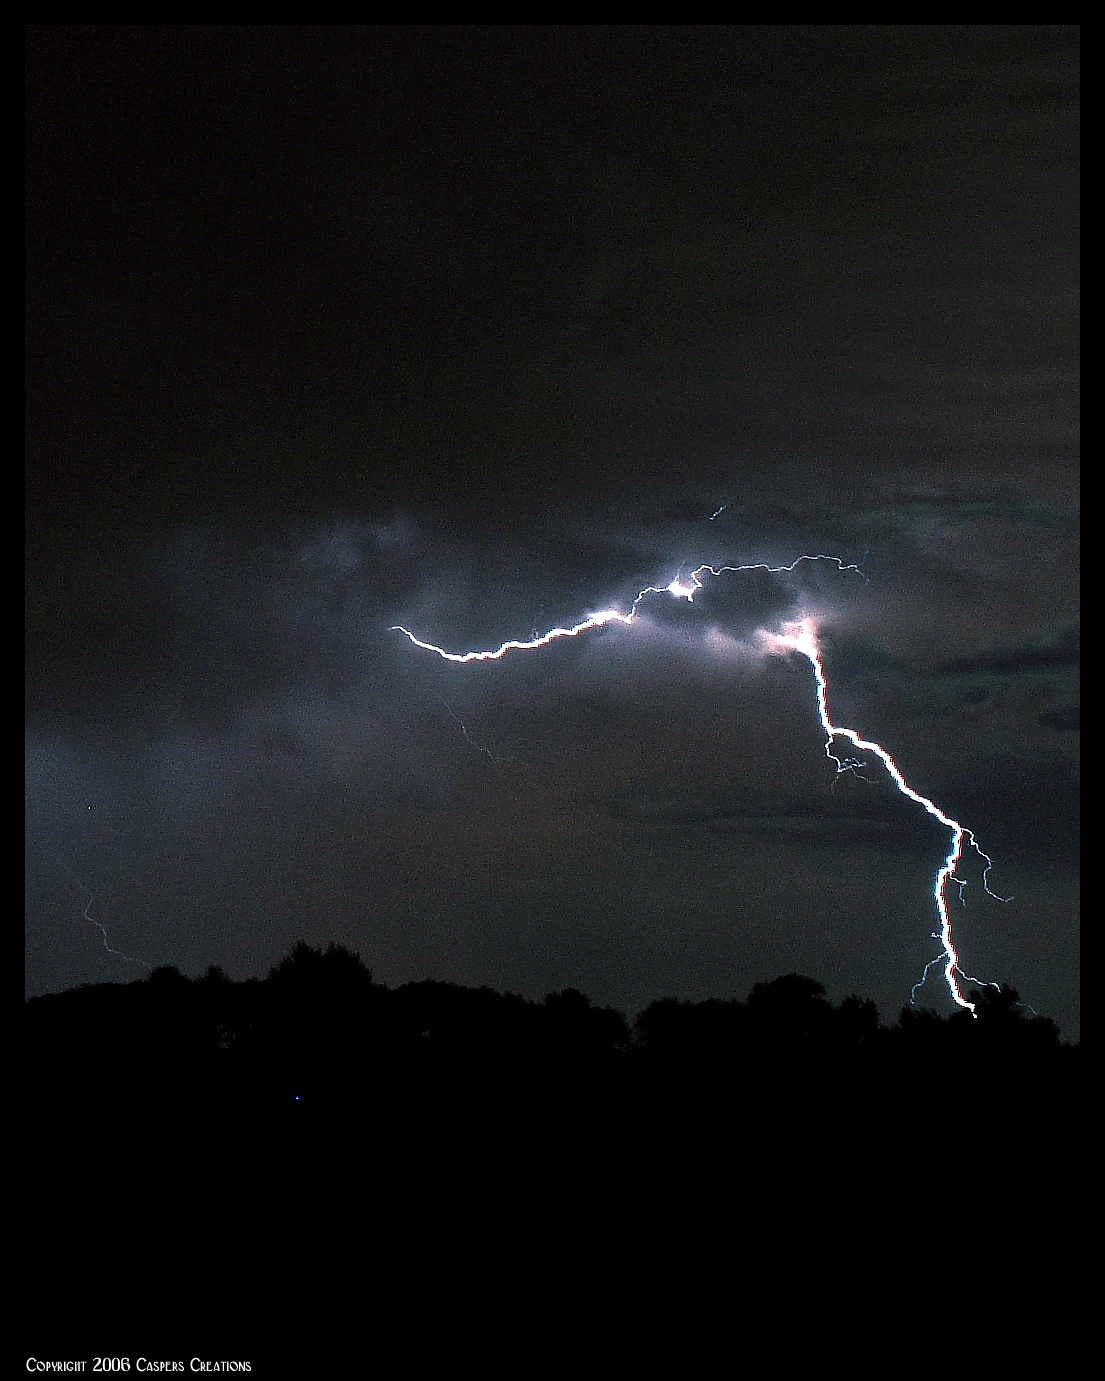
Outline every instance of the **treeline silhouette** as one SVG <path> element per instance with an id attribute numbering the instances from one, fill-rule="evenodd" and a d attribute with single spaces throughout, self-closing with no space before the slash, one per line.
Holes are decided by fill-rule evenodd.
<path id="1" fill-rule="evenodd" d="M 425 1109 L 462 1097 L 470 1109 L 580 1102 L 603 1109 L 676 1102 L 724 1105 L 741 1096 L 829 1111 L 900 1102 L 907 1108 L 939 1086 L 943 1096 L 1064 1088 L 1072 1077 L 1078 1049 L 1062 1042 L 1054 1021 L 1031 1014 L 1011 987 L 975 989 L 976 1017 L 965 1011 L 948 1016 L 906 1007 L 892 1027 L 881 1024 L 874 1002 L 853 996 L 834 1005 L 819 982 L 795 973 L 755 985 L 747 1000 L 654 1001 L 634 1021 L 570 988 L 533 1002 L 517 995 L 429 980 L 392 989 L 378 983 L 357 954 L 334 943 L 324 950 L 300 941 L 264 980 L 231 981 L 215 966 L 193 981 L 167 966 L 134 983 L 93 985 L 32 999 L 25 1004 L 26 1054 L 33 1099 L 42 1110 L 99 1112 L 219 1109 L 223 1114 L 354 1118 L 403 1103 Z"/>
<path id="2" fill-rule="evenodd" d="M 29 1094 L 16 1119 L 25 1154 L 16 1189 L 35 1226 L 31 1279 L 54 1301 L 59 1271 L 68 1272 L 67 1300 L 101 1289 L 99 1316 L 133 1329 L 132 1298 L 174 1299 L 164 1282 L 176 1271 L 238 1315 L 242 1282 L 291 1278 L 297 1291 L 329 1260 L 360 1283 L 370 1269 L 398 1279 L 420 1301 L 426 1274 L 468 1277 L 489 1249 L 526 1279 L 527 1245 L 569 1279 L 591 1262 L 606 1281 L 626 1269 L 615 1243 L 638 1243 L 628 1267 L 645 1282 L 706 1278 L 721 1259 L 742 1258 L 758 1272 L 773 1241 L 791 1264 L 807 1252 L 819 1279 L 844 1242 L 861 1244 L 868 1276 L 881 1246 L 889 1267 L 930 1228 L 947 1242 L 949 1222 L 967 1229 L 961 1247 L 991 1246 L 991 1226 L 1078 1217 L 1077 1148 L 1086 1142 L 1078 1048 L 1063 1044 L 1053 1022 L 1033 1016 L 1010 988 L 978 991 L 978 1017 L 907 1010 L 889 1027 L 864 998 L 830 1002 L 821 983 L 793 973 L 755 986 L 745 1001 L 654 1001 L 633 1021 L 570 988 L 540 1000 L 430 980 L 388 988 L 349 949 L 298 944 L 266 978 L 232 982 L 215 967 L 194 980 L 166 967 L 135 983 L 96 985 L 34 998 L 24 1005 Z M 123 1278 L 101 1272 L 105 1242 L 134 1254 Z M 316 1375 L 316 1356 L 292 1371 Z"/>

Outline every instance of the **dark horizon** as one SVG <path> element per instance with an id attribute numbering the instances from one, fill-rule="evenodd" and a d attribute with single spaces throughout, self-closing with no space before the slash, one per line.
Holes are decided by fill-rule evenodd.
<path id="1" fill-rule="evenodd" d="M 28 1000 L 23 1017 L 23 1042 L 34 1104 L 46 1116 L 70 1117 L 82 1107 L 109 1125 L 116 1111 L 141 1120 L 187 1105 L 235 1119 L 226 1126 L 248 1131 L 259 1117 L 290 1129 L 336 1114 L 352 1128 L 385 1116 L 398 1124 L 404 1108 L 444 1116 L 459 1098 L 486 1135 L 498 1119 L 545 1106 L 571 1122 L 595 1119 L 629 1137 L 638 1114 L 675 1095 L 696 1098 L 754 1087 L 763 1105 L 792 1103 L 797 1092 L 825 1126 L 851 1126 L 859 1107 L 867 1124 L 888 1129 L 936 1073 L 985 1080 L 992 1100 L 1007 1085 L 1026 1106 L 1053 1100 L 1059 1109 L 1077 1077 L 1078 1047 L 1060 1041 L 1056 1023 L 1031 1011 L 1011 987 L 972 990 L 973 1011 L 943 1017 L 930 1009 L 904 1008 L 892 1025 L 881 1021 L 874 1002 L 852 995 L 834 1005 L 821 982 L 793 972 L 754 986 L 745 1002 L 656 1000 L 632 1020 L 571 987 L 532 1002 L 516 994 L 429 980 L 392 988 L 379 984 L 360 956 L 341 946 L 313 947 L 300 940 L 263 979 L 235 983 L 214 966 L 194 981 L 165 966 L 141 982 L 93 985 Z M 98 1067 L 112 1070 L 111 1089 L 88 1073 Z M 592 1107 L 594 1095 L 616 1102 Z"/>
<path id="2" fill-rule="evenodd" d="M 1078 1040 L 1077 27 L 1065 25 L 29 25 L 28 32 L 27 996 L 141 976 L 132 959 L 198 976 L 213 962 L 236 981 L 272 969 L 296 939 L 362 952 L 389 989 L 425 978 L 537 996 L 573 987 L 626 1014 L 659 998 L 737 1000 L 783 973 L 815 973 L 834 1004 L 855 991 L 896 1013 L 938 948 L 932 890 L 949 832 L 895 792 L 880 766 L 836 776 L 826 756 L 809 662 L 763 642 L 799 616 L 817 619 L 834 720 L 887 747 L 915 789 L 969 828 L 993 862 L 988 897 L 977 856 L 950 897 L 964 973 L 1005 986 Z M 719 576 L 693 600 L 651 599 L 637 622 L 462 667 L 411 644 L 394 624 L 445 650 L 486 649 L 575 623 L 706 565 L 783 565 L 822 552 L 844 564 Z M 935 969 L 919 1000 L 950 1015 Z"/>
<path id="3" fill-rule="evenodd" d="M 228 990 L 278 983 L 297 966 L 324 966 L 332 960 L 360 972 L 376 992 L 402 994 L 416 990 L 490 997 L 533 1007 L 567 1000 L 586 1009 L 619 1018 L 624 1025 L 625 1039 L 647 1026 L 650 1013 L 677 1010 L 739 1009 L 761 1002 L 773 993 L 794 990 L 804 999 L 832 1006 L 824 984 L 811 976 L 793 972 L 757 982 L 745 999 L 707 997 L 695 1002 L 668 996 L 656 997 L 645 1010 L 633 1014 L 597 1004 L 578 988 L 570 987 L 532 999 L 514 991 L 499 991 L 486 984 L 468 985 L 427 977 L 408 981 L 394 988 L 378 981 L 372 968 L 359 953 L 332 942 L 324 949 L 300 939 L 267 973 L 233 980 L 214 963 L 191 978 L 172 965 L 159 966 L 141 977 L 93 983 L 24 999 L 37 1010 L 56 1010 L 53 1004 L 40 1002 L 41 998 L 68 998 L 77 995 L 149 985 L 163 995 L 186 987 Z M 905 1002 L 895 1018 L 887 1019 L 870 998 L 851 992 L 836 1007 L 860 1011 L 866 1030 L 884 1032 L 900 1028 L 912 1022 L 963 1023 L 968 1015 L 963 1009 L 940 1012 L 935 1004 Z M 979 1014 L 974 1020 L 992 1021 L 996 1012 L 1059 1035 L 1058 1027 L 1046 1013 L 1037 1012 L 1010 986 L 968 986 L 967 994 Z M 1079 1044 L 1063 1040 L 1063 1048 Z"/>

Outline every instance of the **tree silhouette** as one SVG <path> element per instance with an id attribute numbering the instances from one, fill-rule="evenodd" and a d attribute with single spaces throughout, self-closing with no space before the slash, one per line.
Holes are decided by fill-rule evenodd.
<path id="1" fill-rule="evenodd" d="M 759 1059 L 767 1064 L 779 1060 L 807 1060 L 823 1058 L 830 1048 L 833 1010 L 826 996 L 823 984 L 802 975 L 792 973 L 770 981 L 755 984 L 747 1001 L 749 1030 L 758 1048 Z"/>
<path id="2" fill-rule="evenodd" d="M 336 997 L 341 994 L 364 993 L 372 982 L 372 973 L 363 962 L 359 954 L 333 942 L 324 950 L 311 946 L 301 939 L 294 945 L 289 953 L 271 971 L 270 980 L 276 988 L 293 988 L 303 992 L 320 993 L 324 991 Z"/>
<path id="3" fill-rule="evenodd" d="M 569 987 L 535 1002 L 514 994 L 427 980 L 391 990 L 377 983 L 359 955 L 338 943 L 319 948 L 299 940 L 265 978 L 234 982 L 214 965 L 194 981 L 167 965 L 130 984 L 103 984 L 33 999 L 25 1007 L 29 1062 L 38 1091 L 91 1114 L 159 1103 L 174 1110 L 217 1104 L 226 1115 L 299 1104 L 346 1109 L 349 1116 L 409 1120 L 415 1108 L 480 1106 L 488 1117 L 524 1098 L 581 1110 L 585 1089 L 602 1090 L 587 1116 L 600 1116 L 606 1092 L 621 1087 L 648 1107 L 655 1094 L 678 1101 L 677 1119 L 697 1105 L 719 1119 L 756 1107 L 755 1123 L 797 1126 L 803 1116 L 865 1125 L 895 1104 L 907 1123 L 933 1088 L 954 1084 L 986 1092 L 981 1107 L 992 1108 L 1006 1095 L 1020 1098 L 1029 1078 L 1056 1099 L 1073 1086 L 1075 1055 L 1050 1020 L 1033 1015 L 1012 987 L 979 987 L 969 995 L 977 1010 L 947 1016 L 907 1007 L 894 1027 L 881 1027 L 873 1002 L 853 995 L 834 1006 L 820 982 L 794 972 L 754 986 L 746 1001 L 658 999 L 638 1015 L 631 1034 L 624 1016 Z"/>
<path id="4" fill-rule="evenodd" d="M 872 1000 L 852 995 L 843 1000 L 833 1012 L 831 1024 L 834 1042 L 847 1048 L 867 1047 L 872 1048 L 879 1038 L 881 1029 L 876 1006 Z"/>
<path id="5" fill-rule="evenodd" d="M 566 1059 L 577 1060 L 600 1058 L 627 1044 L 629 1039 L 629 1027 L 624 1015 L 612 1009 L 595 1007 L 577 988 L 567 988 L 558 993 L 549 993 L 544 1000 L 546 1038 L 550 1047 Z"/>

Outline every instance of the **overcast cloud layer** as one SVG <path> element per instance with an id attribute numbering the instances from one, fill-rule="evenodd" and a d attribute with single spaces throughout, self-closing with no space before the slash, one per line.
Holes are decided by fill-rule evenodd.
<path id="1" fill-rule="evenodd" d="M 390 984 L 428 976 L 537 994 L 570 985 L 633 1013 L 657 996 L 743 996 L 753 982 L 797 969 L 895 1012 L 934 950 L 931 886 L 948 834 L 896 795 L 878 770 L 835 781 L 825 758 L 808 662 L 766 653 L 757 633 L 811 615 L 822 630 L 834 717 L 891 748 L 912 783 L 970 826 L 995 860 L 993 902 L 972 867 L 958 926 L 967 972 L 1015 984 L 1035 1008 L 1077 1033 L 1076 881 L 1077 621 L 1074 32 L 1065 26 L 439 26 L 38 26 L 30 39 L 30 594 L 28 754 L 28 991 L 142 975 L 103 945 L 98 919 L 115 949 L 146 963 L 262 975 L 296 939 L 350 944 Z M 455 667 L 389 630 L 397 622 L 449 650 L 489 648 L 582 619 L 704 565 L 787 564 L 805 552 L 842 560 L 709 579 L 693 603 L 650 596 L 636 621 L 493 662 Z"/>

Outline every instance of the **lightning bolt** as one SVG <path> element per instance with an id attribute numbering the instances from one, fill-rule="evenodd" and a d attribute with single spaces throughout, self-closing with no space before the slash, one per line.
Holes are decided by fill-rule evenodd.
<path id="1" fill-rule="evenodd" d="M 415 646 L 435 653 L 445 660 L 459 664 L 500 659 L 511 651 L 527 651 L 546 646 L 561 638 L 573 637 L 616 622 L 628 625 L 635 621 L 641 604 L 648 596 L 666 593 L 690 601 L 703 585 L 702 577 L 707 574 L 716 577 L 724 573 L 760 570 L 771 574 L 792 573 L 803 562 L 830 562 L 843 572 L 854 571 L 866 579 L 857 564 L 844 564 L 840 558 L 818 554 L 801 556 L 789 565 L 773 567 L 763 563 L 715 567 L 703 564 L 685 578 L 676 577 L 666 586 L 650 586 L 641 590 L 633 600 L 628 614 L 609 608 L 592 614 L 570 628 L 556 627 L 541 635 L 528 640 L 507 640 L 496 649 L 456 653 L 422 640 L 403 625 L 392 625 L 388 630 L 402 632 Z"/>
<path id="2" fill-rule="evenodd" d="M 814 674 L 818 717 L 826 735 L 825 754 L 835 767 L 836 776 L 858 773 L 867 763 L 860 757 L 838 755 L 833 749 L 838 739 L 847 740 L 857 751 L 879 758 L 897 790 L 950 830 L 949 850 L 934 879 L 933 892 L 940 927 L 932 936 L 940 942 L 942 952 L 929 962 L 911 990 L 912 1003 L 933 968 L 943 963 L 945 980 L 951 997 L 958 1006 L 976 1015 L 975 1005 L 964 996 L 962 982 L 998 987 L 965 974 L 960 965 L 948 902 L 949 884 L 957 885 L 961 902 L 967 882 L 958 873 L 966 849 L 973 850 L 984 862 L 982 878 L 985 892 L 999 901 L 1008 901 L 990 889 L 988 877 L 994 861 L 979 846 L 973 832 L 909 785 L 890 753 L 882 745 L 862 737 L 856 730 L 833 724 L 828 707 L 828 683 L 813 618 L 785 624 L 782 633 L 759 632 L 765 650 L 774 653 L 798 652 L 809 661 Z M 501 659 L 510 651 L 526 651 L 543 647 L 560 638 L 575 637 L 613 623 L 632 624 L 647 597 L 665 594 L 691 602 L 708 577 L 756 570 L 773 574 L 792 573 L 804 562 L 829 562 L 841 572 L 854 572 L 867 580 L 858 564 L 846 564 L 841 558 L 819 554 L 801 556 L 788 565 L 772 566 L 762 563 L 714 567 L 705 563 L 684 577 L 678 575 L 665 586 L 650 586 L 640 590 L 626 613 L 613 609 L 600 610 L 568 628 L 557 627 L 528 640 L 507 640 L 494 649 L 457 653 L 420 639 L 403 625 L 394 625 L 388 630 L 401 632 L 416 646 L 457 664 Z"/>
<path id="3" fill-rule="evenodd" d="M 972 849 L 984 860 L 983 885 L 987 893 L 998 900 L 1007 901 L 990 889 L 988 879 L 993 862 L 978 844 L 972 831 L 940 809 L 935 803 L 912 788 L 888 751 L 878 743 L 862 738 L 856 730 L 833 724 L 828 707 L 828 684 L 813 621 L 807 619 L 785 625 L 782 635 L 761 633 L 761 637 L 771 650 L 793 649 L 808 659 L 813 669 L 816 684 L 819 719 L 826 734 L 825 754 L 834 763 L 837 775 L 855 771 L 865 765 L 860 759 L 838 757 L 833 750 L 837 738 L 846 739 L 861 752 L 872 754 L 881 761 L 898 791 L 923 809 L 951 831 L 949 851 L 934 880 L 933 894 L 939 919 L 939 929 L 933 936 L 940 941 L 944 953 L 927 964 L 921 977 L 911 990 L 911 1003 L 934 966 L 942 962 L 949 992 L 957 1005 L 975 1014 L 975 1006 L 963 994 L 961 982 L 980 983 L 962 972 L 955 943 L 947 895 L 949 882 L 954 882 L 960 888 L 960 900 L 966 881 L 957 875 L 965 847 Z"/>
<path id="4" fill-rule="evenodd" d="M 101 933 L 103 946 L 108 952 L 131 964 L 136 964 L 152 972 L 152 966 L 146 961 L 129 956 L 110 945 L 107 929 L 91 912 L 95 899 L 94 893 L 73 871 L 63 860 L 55 855 L 51 855 L 55 861 L 87 896 L 87 900 L 83 914 L 84 919 L 90 924 L 98 928 Z"/>

